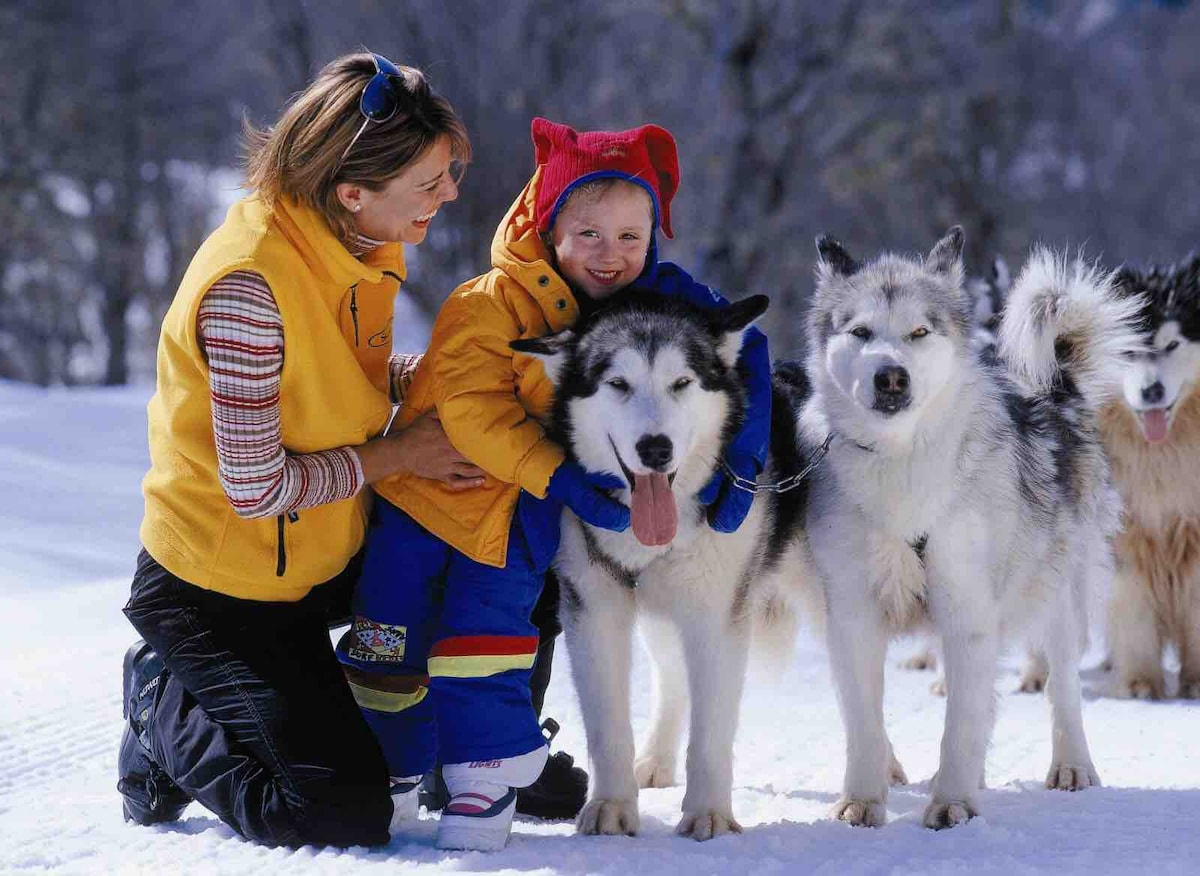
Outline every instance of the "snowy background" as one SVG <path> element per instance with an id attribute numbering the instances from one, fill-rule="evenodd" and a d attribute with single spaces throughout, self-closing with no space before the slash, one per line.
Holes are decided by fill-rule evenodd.
<path id="1" fill-rule="evenodd" d="M 885 714 L 896 750 L 914 785 L 892 791 L 889 825 L 874 831 L 828 821 L 844 767 L 843 737 L 823 648 L 810 635 L 801 640 L 791 667 L 777 678 L 751 677 L 736 747 L 734 806 L 746 833 L 700 844 L 673 836 L 683 788 L 642 791 L 642 834 L 635 838 L 576 838 L 569 823 L 518 821 L 508 850 L 495 854 L 438 852 L 433 846 L 436 822 L 430 818 L 383 849 L 271 851 L 245 842 L 195 803 L 176 824 L 146 829 L 123 823 L 115 771 L 121 716 L 120 659 L 135 635 L 120 613 L 133 569 L 141 507 L 139 483 L 146 466 L 144 409 L 149 388 L 45 390 L 0 381 L 0 662 L 5 671 L 0 706 L 0 872 L 251 874 L 268 869 L 300 874 L 357 872 L 571 874 L 712 874 L 1037 873 L 1197 873 L 1200 865 L 1200 707 L 1180 700 L 1153 704 L 1107 699 L 1096 653 L 1086 663 L 1084 716 L 1094 758 L 1106 787 L 1073 794 L 1044 791 L 1041 784 L 1050 756 L 1048 708 L 1042 696 L 1018 695 L 1015 655 L 999 678 L 1000 715 L 988 761 L 982 816 L 961 827 L 935 834 L 919 825 L 940 740 L 944 701 L 928 694 L 931 675 L 893 668 L 913 643 L 897 650 L 890 661 Z M 582 758 L 586 746 L 565 658 L 558 663 L 545 710 L 563 723 L 560 746 Z M 648 673 L 639 659 L 633 717 L 639 733 L 648 725 Z"/>

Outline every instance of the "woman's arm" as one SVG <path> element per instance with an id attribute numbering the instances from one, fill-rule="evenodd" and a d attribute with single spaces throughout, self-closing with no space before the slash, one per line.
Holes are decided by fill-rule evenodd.
<path id="1" fill-rule="evenodd" d="M 403 470 L 465 488 L 482 483 L 482 474 L 455 452 L 436 423 L 422 425 L 420 421 L 405 431 L 379 438 L 357 448 L 344 447 L 306 454 L 290 454 L 282 447 L 279 392 L 283 358 L 283 328 L 277 304 L 263 276 L 242 270 L 220 279 L 205 295 L 198 314 L 198 332 L 209 364 L 213 427 L 221 482 L 229 502 L 239 516 L 250 518 L 268 517 L 356 496 L 363 485 Z"/>
<path id="2" fill-rule="evenodd" d="M 364 479 L 358 457 L 347 447 L 300 455 L 288 455 L 282 446 L 279 392 L 284 350 L 282 320 L 272 292 L 261 274 L 240 270 L 223 277 L 209 289 L 201 303 L 197 319 L 199 336 L 209 365 L 213 427 L 220 479 L 228 500 L 239 516 L 250 518 L 267 517 L 351 497 L 361 489 Z"/>
<path id="3" fill-rule="evenodd" d="M 424 353 L 393 353 L 388 360 L 389 372 L 389 396 L 393 405 L 402 405 L 408 390 Z"/>

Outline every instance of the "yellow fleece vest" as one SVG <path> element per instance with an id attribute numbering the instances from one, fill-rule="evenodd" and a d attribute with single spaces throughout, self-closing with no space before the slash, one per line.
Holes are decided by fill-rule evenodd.
<path id="1" fill-rule="evenodd" d="M 382 433 L 391 413 L 386 387 L 394 298 L 405 271 L 401 244 L 384 244 L 361 261 L 348 253 L 319 214 L 287 198 L 270 208 L 256 195 L 234 204 L 222 225 L 202 245 L 189 267 L 163 323 L 158 349 L 156 392 L 148 406 L 151 467 L 143 483 L 145 512 L 140 535 L 146 550 L 169 571 L 192 584 L 244 599 L 294 602 L 341 571 L 363 542 L 369 490 L 356 497 L 271 518 L 248 519 L 237 516 L 220 485 L 212 424 L 208 369 L 195 328 L 200 301 L 214 282 L 235 269 L 261 273 L 272 290 L 283 321 L 284 353 L 280 392 L 282 443 L 287 452 L 299 454 L 364 443 Z"/>

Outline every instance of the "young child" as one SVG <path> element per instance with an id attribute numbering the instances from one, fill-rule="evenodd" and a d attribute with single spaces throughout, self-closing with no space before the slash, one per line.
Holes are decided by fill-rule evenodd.
<path id="1" fill-rule="evenodd" d="M 440 819 L 438 847 L 495 850 L 506 845 L 515 806 L 515 791 L 536 781 L 548 754 L 530 699 L 529 678 L 539 640 L 529 618 L 557 545 L 561 504 L 591 524 L 619 531 L 630 525 L 630 511 L 604 491 L 623 484 L 611 474 L 585 472 L 545 435 L 542 424 L 550 411 L 553 389 L 539 362 L 510 350 L 509 341 L 560 331 L 607 297 L 634 284 L 716 308 L 728 303 L 669 262 L 658 262 L 655 228 L 671 237 L 670 204 L 680 181 L 675 144 L 669 132 L 650 124 L 630 131 L 580 133 L 539 118 L 532 127 L 538 169 L 495 232 L 491 271 L 460 286 L 444 304 L 435 322 L 432 341 L 398 414 L 401 426 L 434 409 L 456 449 L 487 473 L 483 487 L 458 493 L 437 482 L 402 476 L 380 483 L 355 602 L 354 624 L 337 648 L 353 690 L 385 753 L 393 779 L 394 823 L 416 814 L 419 779 L 438 761 L 451 798 Z M 766 459 L 770 416 L 770 369 L 766 338 L 751 329 L 740 354 L 749 394 L 749 416 L 725 460 L 740 477 L 754 480 Z M 753 496 L 718 474 L 704 491 L 713 528 L 733 532 L 747 514 Z"/>

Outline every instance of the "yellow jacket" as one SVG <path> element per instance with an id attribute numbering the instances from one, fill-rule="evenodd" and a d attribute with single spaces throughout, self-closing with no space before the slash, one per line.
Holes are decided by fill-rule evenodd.
<path id="1" fill-rule="evenodd" d="M 148 408 L 151 467 L 142 485 L 146 503 L 140 538 L 151 555 L 170 572 L 192 584 L 240 598 L 292 602 L 341 571 L 363 541 L 369 493 L 275 518 L 247 519 L 237 516 L 220 486 L 212 425 L 208 368 L 195 330 L 200 300 L 215 281 L 233 270 L 251 270 L 265 276 L 281 312 L 285 349 L 280 391 L 282 442 L 287 451 L 298 454 L 363 443 L 383 432 L 391 413 L 387 390 L 394 297 L 406 272 L 400 243 L 382 245 L 360 261 L 349 253 L 317 212 L 285 199 L 271 209 L 255 195 L 234 204 L 222 225 L 199 248 L 164 319 L 158 348 L 157 387 Z"/>
<path id="2" fill-rule="evenodd" d="M 566 282 L 550 267 L 549 254 L 535 227 L 534 212 L 539 171 L 518 197 L 497 229 L 491 246 L 492 270 L 459 286 L 444 304 L 435 322 L 431 344 L 406 395 L 397 423 L 400 427 L 435 409 L 451 442 L 464 456 L 487 472 L 483 487 L 456 493 L 438 483 L 401 474 L 376 484 L 376 492 L 410 515 L 433 534 L 476 561 L 501 568 L 505 565 L 509 528 L 521 488 L 543 499 L 551 475 L 563 460 L 563 450 L 546 436 L 542 425 L 551 409 L 553 388 L 538 359 L 511 351 L 508 345 L 513 339 L 538 337 L 567 328 L 578 318 L 578 305 Z"/>

